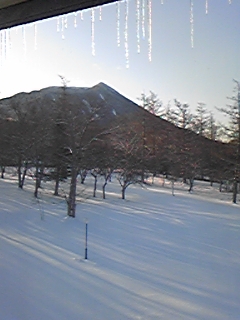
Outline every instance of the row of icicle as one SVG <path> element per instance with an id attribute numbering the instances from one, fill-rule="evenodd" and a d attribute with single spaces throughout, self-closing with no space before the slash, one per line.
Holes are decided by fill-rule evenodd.
<path id="1" fill-rule="evenodd" d="M 148 48 L 148 60 L 152 61 L 152 0 L 135 0 L 136 6 L 136 28 L 137 48 L 137 52 L 140 53 L 140 39 L 143 39 L 147 38 Z M 129 0 L 116 1 L 116 21 L 117 41 L 117 45 L 119 48 L 121 44 L 120 37 L 120 22 L 122 10 L 124 11 L 124 43 L 126 66 L 128 69 L 129 65 L 129 55 L 128 36 L 129 14 Z M 7 57 L 8 52 L 12 47 L 10 29 L 0 30 L 0 65 L 2 66 Z M 91 50 L 93 57 L 95 54 L 95 29 L 96 11 L 99 10 L 99 20 L 102 20 L 102 6 L 90 9 L 91 11 Z M 64 15 L 57 18 L 57 31 L 62 33 L 61 34 L 62 39 L 65 39 L 65 30 L 68 26 L 68 15 Z M 194 0 L 190 0 L 190 33 L 191 47 L 194 48 Z M 24 51 L 26 55 L 26 28 L 24 24 L 23 26 L 16 28 L 16 33 L 20 27 L 21 31 Z M 82 21 L 83 19 L 83 10 L 78 12 L 74 12 L 74 27 L 77 28 L 77 18 L 79 14 Z M 37 23 L 34 23 L 34 48 L 37 49 Z M 205 13 L 208 14 L 208 4 L 209 0 L 206 0 L 205 5 Z M 228 4 L 232 4 L 232 0 L 228 0 Z M 163 4 L 164 4 L 164 0 L 158 0 Z M 121 9 L 121 5 L 123 5 L 124 9 Z"/>

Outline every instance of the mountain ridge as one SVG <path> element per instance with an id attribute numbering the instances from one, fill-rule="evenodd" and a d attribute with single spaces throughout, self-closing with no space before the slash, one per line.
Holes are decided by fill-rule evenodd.
<path id="1" fill-rule="evenodd" d="M 99 82 L 99 83 L 91 87 L 79 87 L 71 86 L 73 87 L 54 86 L 46 87 L 39 90 L 34 90 L 30 92 L 21 92 L 14 95 L 10 97 L 4 98 L 0 100 L 0 110 L 11 108 L 11 104 L 29 104 L 33 103 L 37 105 L 39 101 L 41 105 L 47 104 L 50 107 L 54 107 L 55 103 L 61 99 L 62 94 L 64 89 L 67 96 L 68 102 L 75 104 L 81 104 L 83 100 L 90 101 L 90 104 L 100 104 L 105 105 L 105 112 L 107 112 L 109 117 L 112 116 L 130 116 L 130 115 L 142 112 L 146 117 L 150 117 L 155 118 L 155 116 L 151 114 L 147 111 L 134 102 L 127 98 L 116 90 L 111 87 L 103 82 Z"/>

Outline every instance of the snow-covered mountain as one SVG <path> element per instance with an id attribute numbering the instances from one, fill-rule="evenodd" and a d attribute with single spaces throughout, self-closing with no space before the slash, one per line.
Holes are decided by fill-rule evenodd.
<path id="1" fill-rule="evenodd" d="M 100 106 L 100 113 L 105 123 L 110 120 L 112 120 L 117 116 L 122 116 L 129 117 L 137 115 L 141 117 L 148 118 L 157 124 L 173 126 L 166 121 L 154 116 L 142 108 L 132 101 L 128 99 L 109 86 L 101 82 L 100 83 L 90 88 L 83 87 L 66 87 L 64 90 L 66 97 L 67 104 L 74 104 L 80 108 L 84 108 Z M 26 110 L 32 106 L 40 106 L 49 110 L 54 110 L 59 104 L 63 98 L 63 87 L 50 87 L 44 88 L 38 91 L 33 91 L 29 93 L 23 92 L 1 100 L 0 103 L 0 109 L 1 113 L 5 112 L 8 113 L 12 104 L 26 106 Z"/>

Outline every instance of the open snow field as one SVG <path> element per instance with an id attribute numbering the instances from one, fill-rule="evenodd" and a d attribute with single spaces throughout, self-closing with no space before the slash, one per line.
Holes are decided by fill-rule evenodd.
<path id="1" fill-rule="evenodd" d="M 220 194 L 216 189 L 204 184 L 196 185 L 194 193 L 188 194 L 182 185 L 177 183 L 174 198 L 168 185 L 163 188 L 159 183 L 147 187 L 133 186 L 126 190 L 126 200 L 120 200 L 120 187 L 115 179 L 106 187 L 107 199 L 102 201 L 100 191 L 95 199 L 91 198 L 92 188 L 92 180 L 88 178 L 83 200 L 77 205 L 77 218 L 66 218 L 66 205 L 64 199 L 51 196 L 47 189 L 50 182 L 44 184 L 38 202 L 33 196 L 31 181 L 27 181 L 25 190 L 18 190 L 15 179 L 0 180 L 0 320 L 123 320 L 134 319 L 151 320 L 155 319 L 184 320 L 236 320 L 240 318 L 240 206 L 231 204 L 229 194 Z M 84 260 L 85 226 L 84 218 L 88 218 L 88 260 Z"/>

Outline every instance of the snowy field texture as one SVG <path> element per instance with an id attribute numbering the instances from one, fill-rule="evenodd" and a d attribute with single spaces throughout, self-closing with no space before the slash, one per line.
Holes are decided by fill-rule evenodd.
<path id="1" fill-rule="evenodd" d="M 91 196 L 93 181 L 88 177 L 82 200 L 78 205 L 75 219 L 66 217 L 66 205 L 63 198 L 53 197 L 48 189 L 51 182 L 43 184 L 39 200 L 34 199 L 32 182 L 28 179 L 24 191 L 17 188 L 16 180 L 8 177 L 0 182 L 0 320 L 126 320 L 134 319 L 151 320 L 155 319 L 172 320 L 227 320 L 240 319 L 240 206 L 231 204 L 230 194 L 221 194 L 207 183 L 197 184 L 191 195 L 181 183 L 176 184 L 175 196 L 171 195 L 170 185 L 163 186 L 159 183 L 143 188 L 139 186 L 128 187 L 126 195 L 127 200 L 120 200 L 120 188 L 115 178 L 107 187 L 107 199 L 102 201 L 100 191 L 94 200 Z M 84 260 L 85 226 L 85 218 L 88 218 L 88 260 Z"/>

